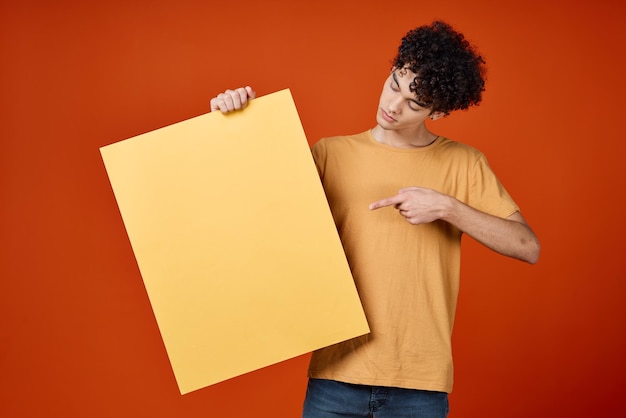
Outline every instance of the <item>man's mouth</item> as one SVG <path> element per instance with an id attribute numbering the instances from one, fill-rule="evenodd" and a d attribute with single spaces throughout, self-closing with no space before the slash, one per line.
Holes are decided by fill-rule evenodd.
<path id="1" fill-rule="evenodd" d="M 382 115 L 385 120 L 389 122 L 395 122 L 396 120 L 388 114 L 385 110 L 381 109 Z"/>

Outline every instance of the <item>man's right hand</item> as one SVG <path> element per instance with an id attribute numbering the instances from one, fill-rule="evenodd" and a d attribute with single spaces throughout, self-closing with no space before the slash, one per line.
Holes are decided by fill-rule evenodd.
<path id="1" fill-rule="evenodd" d="M 248 102 L 256 97 L 256 93 L 250 86 L 246 86 L 232 90 L 226 90 L 225 92 L 218 95 L 210 100 L 211 111 L 215 111 L 219 110 L 223 113 L 227 113 L 233 111 L 245 108 Z"/>

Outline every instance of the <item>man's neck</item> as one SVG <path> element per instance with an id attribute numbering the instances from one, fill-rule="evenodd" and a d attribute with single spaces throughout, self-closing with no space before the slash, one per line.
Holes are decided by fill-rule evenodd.
<path id="1" fill-rule="evenodd" d="M 416 148 L 428 146 L 436 140 L 438 136 L 429 131 L 423 124 L 418 128 L 410 130 L 390 130 L 382 128 L 380 125 L 376 125 L 371 132 L 375 139 L 379 142 L 396 148 Z"/>

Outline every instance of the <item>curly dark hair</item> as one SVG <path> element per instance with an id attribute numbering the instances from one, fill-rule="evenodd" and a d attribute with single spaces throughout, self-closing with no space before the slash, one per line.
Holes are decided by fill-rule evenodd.
<path id="1" fill-rule="evenodd" d="M 393 69 L 409 69 L 417 75 L 410 85 L 410 89 L 414 92 L 419 100 L 432 107 L 432 111 L 442 112 L 446 115 L 455 110 L 464 110 L 473 105 L 479 105 L 484 90 L 486 70 L 485 61 L 468 42 L 461 33 L 457 32 L 447 23 L 440 21 L 435 21 L 431 25 L 421 26 L 408 32 L 403 38 L 396 57 L 393 61 Z"/>

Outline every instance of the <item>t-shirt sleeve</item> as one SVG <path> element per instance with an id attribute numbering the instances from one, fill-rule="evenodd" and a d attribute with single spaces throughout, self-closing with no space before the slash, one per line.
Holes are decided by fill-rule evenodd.
<path id="1" fill-rule="evenodd" d="M 318 171 L 319 176 L 323 181 L 326 162 L 326 145 L 323 139 L 313 145 L 311 150 L 316 167 Z"/>
<path id="2" fill-rule="evenodd" d="M 474 208 L 498 217 L 506 218 L 520 209 L 500 182 L 490 167 L 485 156 L 481 153 L 477 159 L 472 170 L 472 185 L 468 204 Z"/>

